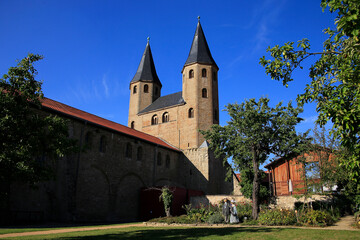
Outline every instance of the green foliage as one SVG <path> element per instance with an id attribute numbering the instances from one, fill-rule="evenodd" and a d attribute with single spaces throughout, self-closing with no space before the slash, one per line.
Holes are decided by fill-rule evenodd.
<path id="1" fill-rule="evenodd" d="M 254 175 L 252 169 L 248 168 L 250 169 L 245 169 L 241 171 L 240 175 L 241 181 L 240 180 L 241 191 L 243 195 L 247 198 L 252 199 L 253 185 L 253 181 Z M 261 203 L 268 199 L 270 195 L 270 192 L 269 192 L 267 187 L 261 184 L 260 183 L 259 198 L 259 202 Z M 262 179 L 267 176 L 263 170 L 259 170 L 259 178 Z"/>
<path id="2" fill-rule="evenodd" d="M 333 224 L 334 223 L 334 219 L 333 218 L 327 211 L 319 210 L 307 210 L 309 211 L 304 211 L 300 212 L 298 219 L 301 224 L 309 226 L 328 226 Z"/>
<path id="3" fill-rule="evenodd" d="M 208 223 L 211 224 L 219 224 L 224 223 L 224 219 L 223 215 L 219 212 L 216 212 L 210 216 L 208 220 Z"/>
<path id="4" fill-rule="evenodd" d="M 33 186 L 40 181 L 47 180 L 53 178 L 53 170 L 55 166 L 55 161 L 66 154 L 76 150 L 76 141 L 68 138 L 67 121 L 56 116 L 51 116 L 39 111 L 43 94 L 41 90 L 41 82 L 35 80 L 37 72 L 32 63 L 42 59 L 42 56 L 30 54 L 19 62 L 16 67 L 11 67 L 8 72 L 0 81 L 0 187 L 0 221 L 7 221 L 6 217 L 10 208 L 10 201 L 9 197 L 11 184 L 15 181 L 28 183 Z"/>
<path id="5" fill-rule="evenodd" d="M 355 220 L 355 224 L 354 224 L 356 228 L 359 228 L 360 230 L 360 211 L 359 211 L 354 214 Z"/>
<path id="6" fill-rule="evenodd" d="M 349 177 L 354 181 L 360 181 L 360 87 L 359 83 L 360 69 L 360 1 L 354 0 L 322 0 L 321 5 L 324 9 L 328 8 L 332 12 L 337 13 L 337 17 L 335 20 L 336 29 L 325 29 L 324 32 L 328 35 L 328 39 L 323 42 L 323 50 L 319 52 L 310 52 L 310 41 L 307 39 L 301 39 L 294 47 L 294 42 L 290 42 L 286 43 L 282 46 L 269 47 L 266 51 L 270 52 L 271 60 L 261 57 L 260 64 L 264 66 L 266 73 L 270 75 L 272 79 L 282 81 L 283 85 L 287 87 L 289 82 L 293 81 L 292 72 L 297 68 L 302 68 L 301 63 L 311 57 L 317 56 L 309 70 L 309 76 L 311 81 L 306 87 L 303 93 L 299 94 L 297 99 L 298 103 L 303 104 L 310 102 L 316 102 L 319 115 L 317 121 L 322 127 L 330 120 L 333 124 L 333 133 L 335 137 L 340 139 L 340 144 L 352 154 L 341 162 L 346 167 Z"/>
<path id="7" fill-rule="evenodd" d="M 252 215 L 252 204 L 250 203 L 246 203 L 246 202 L 244 203 L 240 203 L 236 204 L 238 216 L 240 221 L 244 221 L 245 217 L 247 219 L 251 219 Z"/>
<path id="8" fill-rule="evenodd" d="M 190 224 L 194 223 L 185 215 L 180 215 L 182 216 L 172 216 L 159 218 L 155 218 L 148 221 L 149 222 L 165 223 L 168 224 Z"/>
<path id="9" fill-rule="evenodd" d="M 276 225 L 292 225 L 296 224 L 297 220 L 296 216 L 294 211 L 290 210 L 276 209 L 269 209 L 271 210 L 262 211 L 259 216 L 258 222 L 262 225 L 271 225 L 269 226 Z"/>
<path id="10" fill-rule="evenodd" d="M 253 211 L 252 215 L 255 220 L 257 218 L 260 204 L 259 200 L 260 182 L 259 167 L 269 156 L 272 153 L 278 156 L 283 156 L 292 153 L 298 153 L 302 151 L 302 147 L 307 141 L 306 134 L 299 136 L 295 130 L 295 125 L 303 120 L 297 116 L 303 110 L 300 108 L 294 108 L 290 102 L 287 106 L 283 106 L 281 102 L 274 107 L 269 107 L 269 98 L 260 98 L 257 103 L 254 99 L 250 99 L 240 104 L 228 104 L 225 109 L 229 114 L 231 119 L 226 126 L 213 125 L 210 131 L 201 131 L 207 140 L 210 140 L 210 146 L 214 151 L 217 157 L 224 159 L 224 166 L 227 162 L 227 158 L 231 158 L 236 169 L 242 171 L 252 169 L 253 174 L 253 193 L 252 197 L 253 203 Z"/>
<path id="11" fill-rule="evenodd" d="M 168 218 L 170 215 L 170 209 L 172 202 L 173 198 L 173 194 L 171 190 L 167 187 L 163 187 L 161 190 L 162 192 L 160 196 L 159 195 L 159 200 L 163 202 L 166 215 Z"/>
<path id="12" fill-rule="evenodd" d="M 210 206 L 205 206 L 201 204 L 199 205 L 201 206 L 194 208 L 190 203 L 189 205 L 185 205 L 183 208 L 185 209 L 188 219 L 193 223 L 209 222 L 209 218 L 216 213 L 216 214 L 220 213 L 221 214 L 220 208 L 218 206 L 208 205 Z"/>
<path id="13" fill-rule="evenodd" d="M 21 181 L 33 184 L 52 177 L 52 169 L 55 159 L 75 150 L 75 141 L 68 138 L 67 122 L 63 119 L 40 112 L 43 95 L 41 88 L 41 83 L 35 79 L 37 72 L 33 65 L 37 61 L 42 59 L 43 57 L 39 55 L 30 54 L 19 62 L 16 67 L 11 67 L 8 72 L 0 81 L 0 181 L 3 188 L 0 195 L 3 204 L 5 204 L 10 188 L 10 184 L 15 181 Z"/>

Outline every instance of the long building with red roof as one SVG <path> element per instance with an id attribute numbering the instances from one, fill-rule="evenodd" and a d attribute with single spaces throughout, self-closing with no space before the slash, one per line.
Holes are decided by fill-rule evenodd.
<path id="1" fill-rule="evenodd" d="M 47 98 L 42 99 L 42 108 L 33 110 L 38 115 L 55 115 L 68 120 L 69 137 L 76 140 L 80 150 L 79 152 L 57 159 L 53 165 L 55 176 L 54 180 L 39 183 L 35 189 L 19 183 L 12 186 L 11 197 L 11 213 L 14 221 L 32 221 L 36 220 L 96 222 L 116 221 L 114 222 L 143 220 L 145 215 L 149 218 L 162 216 L 166 213 L 159 206 L 158 193 L 149 193 L 150 189 L 168 186 L 174 189 L 174 203 L 179 211 L 173 214 L 181 213 L 183 204 L 189 204 L 189 200 L 192 195 L 211 194 L 229 194 L 234 191 L 233 181 L 225 181 L 226 170 L 221 159 L 217 159 L 198 129 L 208 130 L 212 124 L 219 124 L 219 119 L 217 65 L 212 57 L 199 20 L 188 57 L 182 70 L 183 91 L 161 97 L 162 84 L 156 73 L 149 42 L 147 44 L 136 73 L 130 84 L 129 126 L 128 127 Z"/>

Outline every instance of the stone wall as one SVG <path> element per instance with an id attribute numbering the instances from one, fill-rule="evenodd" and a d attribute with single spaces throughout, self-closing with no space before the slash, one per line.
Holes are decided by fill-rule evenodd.
<path id="1" fill-rule="evenodd" d="M 275 208 L 290 209 L 294 209 L 295 205 L 295 202 L 305 202 L 305 196 L 298 199 L 293 196 L 279 196 L 275 198 L 275 203 L 270 206 L 270 207 Z M 307 199 L 306 200 L 309 202 L 318 200 L 323 201 L 329 200 L 330 198 L 329 196 L 319 195 L 314 195 Z"/>
<path id="2" fill-rule="evenodd" d="M 210 204 L 214 205 L 218 205 L 220 202 L 222 200 L 226 198 L 230 200 L 235 200 L 235 202 L 240 203 L 251 202 L 251 200 L 246 198 L 242 195 L 207 195 L 203 196 L 197 196 L 191 197 L 190 202 L 191 205 L 195 207 L 202 205 L 206 206 Z"/>

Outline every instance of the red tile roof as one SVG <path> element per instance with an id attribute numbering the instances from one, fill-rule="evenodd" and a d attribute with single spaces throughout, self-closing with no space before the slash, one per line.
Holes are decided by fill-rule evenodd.
<path id="1" fill-rule="evenodd" d="M 171 149 L 176 151 L 180 151 L 180 150 L 172 146 L 160 139 L 151 135 L 138 131 L 117 123 L 111 121 L 97 116 L 83 111 L 53 100 L 48 98 L 44 98 L 41 102 L 43 107 L 68 115 L 71 117 L 77 118 L 112 130 L 137 138 Z"/>

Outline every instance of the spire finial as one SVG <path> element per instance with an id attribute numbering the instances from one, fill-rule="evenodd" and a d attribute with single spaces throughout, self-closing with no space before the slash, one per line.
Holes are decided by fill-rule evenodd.
<path id="1" fill-rule="evenodd" d="M 147 43 L 149 43 L 150 37 L 147 37 Z"/>
<path id="2" fill-rule="evenodd" d="M 199 23 L 200 21 L 200 16 L 197 17 L 198 21 Z"/>

